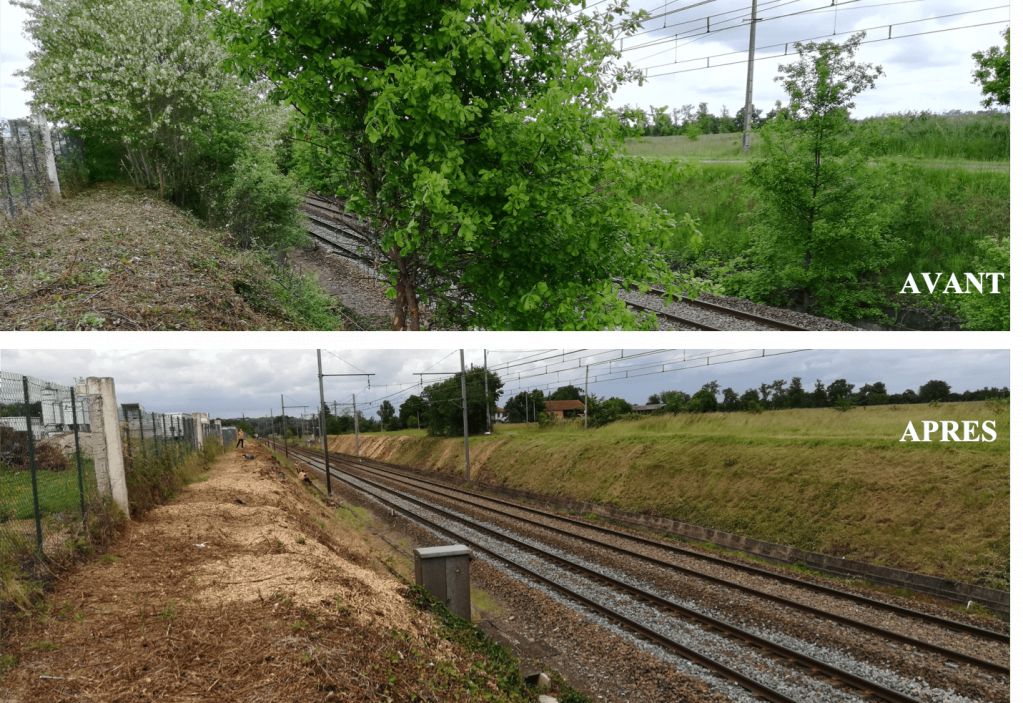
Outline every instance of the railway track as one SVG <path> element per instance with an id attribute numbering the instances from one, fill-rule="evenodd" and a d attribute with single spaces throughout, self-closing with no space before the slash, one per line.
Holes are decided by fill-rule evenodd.
<path id="1" fill-rule="evenodd" d="M 375 251 L 373 242 L 370 237 L 368 227 L 357 218 L 341 210 L 339 203 L 315 194 L 306 194 L 301 210 L 307 219 L 306 231 L 317 240 L 327 245 L 336 253 L 354 261 L 375 272 L 377 261 L 371 252 Z"/>
<path id="2" fill-rule="evenodd" d="M 835 682 L 869 700 L 910 701 L 917 699 L 871 680 L 775 642 L 659 595 L 633 583 L 625 582 L 563 554 L 556 554 L 544 543 L 527 542 L 480 523 L 478 518 L 468 517 L 437 505 L 436 499 L 455 502 L 460 508 L 463 503 L 498 516 L 577 539 L 695 577 L 709 580 L 719 586 L 738 589 L 772 602 L 799 610 L 815 617 L 827 618 L 845 625 L 944 657 L 951 661 L 976 667 L 991 673 L 1008 675 L 1008 668 L 996 663 L 842 616 L 752 588 L 742 586 L 659 559 L 535 520 L 484 503 L 513 506 L 517 510 L 563 519 L 534 509 L 395 472 L 391 469 L 353 461 L 342 455 L 331 455 L 339 468 L 332 467 L 331 475 L 364 492 L 366 488 L 353 485 L 351 477 L 387 494 L 390 508 L 396 509 L 394 500 L 407 501 L 421 509 L 432 511 L 458 523 L 527 552 L 613 590 L 670 616 L 696 624 L 709 632 L 752 646 L 778 660 L 793 664 L 807 675 Z M 533 571 L 527 576 L 539 579 L 549 587 L 613 620 L 621 626 L 685 658 L 711 668 L 765 700 L 791 700 L 784 694 L 719 661 L 707 661 L 708 657 L 641 623 L 632 621 L 620 611 L 612 612 L 586 595 Z M 323 465 L 319 454 L 300 449 L 294 451 L 308 464 L 322 473 Z M 485 552 L 501 563 L 506 563 L 508 558 L 494 552 L 493 547 L 475 541 L 472 546 Z M 449 527 L 441 531 L 456 539 L 468 541 L 463 531 L 454 534 Z M 409 494 L 409 489 L 430 495 L 430 502 Z M 1001 634 L 973 628 L 985 637 L 1002 638 Z M 402 513 L 419 522 L 425 521 L 420 513 L 411 514 L 404 508 Z M 521 564 L 515 564 L 513 569 L 522 573 Z"/>
<path id="3" fill-rule="evenodd" d="M 653 287 L 644 292 L 640 292 L 638 286 L 623 286 L 626 304 L 635 310 L 651 313 L 677 327 L 711 331 L 744 330 L 755 330 L 772 331 L 776 330 L 795 331 L 806 331 L 808 328 L 785 321 L 689 296 L 675 296 L 669 304 L 665 302 L 666 291 Z M 621 280 L 614 281 L 621 286 Z"/>

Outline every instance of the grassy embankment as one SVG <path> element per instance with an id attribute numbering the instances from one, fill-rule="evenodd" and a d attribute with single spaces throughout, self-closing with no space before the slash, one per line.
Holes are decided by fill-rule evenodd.
<path id="1" fill-rule="evenodd" d="M 894 232 L 907 244 L 902 254 L 890 267 L 879 284 L 894 292 L 900 289 L 908 271 L 970 271 L 981 253 L 977 243 L 985 237 L 1007 237 L 1009 232 L 1009 180 L 1008 119 L 999 116 L 925 119 L 878 118 L 858 126 L 864 151 L 879 168 L 898 168 L 904 173 L 901 190 L 892 195 L 905 201 Z M 741 152 L 741 134 L 705 135 L 694 141 L 683 136 L 651 137 L 628 140 L 627 153 L 645 158 L 686 162 L 684 175 L 669 187 L 649 191 L 644 197 L 676 215 L 691 214 L 698 222 L 700 237 L 693 239 L 682 228 L 668 251 L 674 261 L 723 286 L 729 292 L 727 270 L 718 266 L 746 252 L 750 243 L 747 218 L 755 203 L 744 186 L 749 158 Z M 759 141 L 754 134 L 752 156 L 759 155 Z"/>
<path id="2" fill-rule="evenodd" d="M 877 406 L 852 410 L 812 409 L 749 413 L 661 416 L 619 422 L 588 432 L 573 423 L 539 430 L 536 426 L 504 425 L 493 436 L 472 438 L 473 472 L 480 480 L 562 497 L 608 504 L 629 511 L 650 513 L 798 547 L 1005 589 L 1008 585 L 1009 497 L 1009 415 L 1005 404 L 977 402 L 906 406 Z M 462 468 L 461 439 L 363 434 L 361 447 L 366 456 L 460 475 Z M 899 443 L 908 421 L 996 419 L 999 440 L 989 444 Z M 352 435 L 332 439 L 335 450 L 354 452 Z"/>

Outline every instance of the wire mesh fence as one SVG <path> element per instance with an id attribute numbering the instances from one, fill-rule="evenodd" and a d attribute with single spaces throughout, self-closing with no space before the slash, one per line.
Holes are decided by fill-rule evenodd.
<path id="1" fill-rule="evenodd" d="M 205 414 L 148 412 L 139 404 L 127 403 L 105 413 L 103 397 L 85 384 L 70 386 L 0 370 L 0 606 L 3 600 L 3 579 L 12 573 L 44 580 L 56 565 L 69 561 L 77 552 L 100 539 L 97 533 L 110 524 L 118 494 L 111 484 L 115 472 L 110 467 L 123 463 L 124 471 L 118 473 L 134 515 L 169 497 L 182 481 L 177 471 L 199 453 L 208 458 L 225 446 L 219 421 L 210 422 Z"/>
<path id="2" fill-rule="evenodd" d="M 21 119 L 11 120 L 0 120 L 0 207 L 7 216 L 12 218 L 32 205 L 60 191 L 60 185 L 78 187 L 84 180 L 84 151 L 80 140 L 58 129 L 51 129 L 44 123 Z"/>
<path id="3" fill-rule="evenodd" d="M 87 438 L 91 433 L 89 407 L 72 387 L 30 377 L 0 372 L 0 565 L 42 566 L 41 558 L 56 560 L 65 559 L 86 536 L 89 516 L 100 504 Z"/>

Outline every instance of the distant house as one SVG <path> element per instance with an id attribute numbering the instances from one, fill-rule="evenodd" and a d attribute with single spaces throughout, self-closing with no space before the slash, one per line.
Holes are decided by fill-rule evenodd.
<path id="1" fill-rule="evenodd" d="M 561 420 L 579 415 L 584 411 L 585 407 L 583 402 L 578 400 L 547 400 L 545 403 L 545 412 L 551 417 L 556 420 Z"/>
<path id="2" fill-rule="evenodd" d="M 648 414 L 656 412 L 665 408 L 667 404 L 661 403 L 656 403 L 652 404 L 648 404 L 632 405 L 632 412 L 642 414 Z"/>
<path id="3" fill-rule="evenodd" d="M 505 408 L 500 407 L 495 408 L 494 421 L 503 423 L 508 421 L 508 417 Z"/>

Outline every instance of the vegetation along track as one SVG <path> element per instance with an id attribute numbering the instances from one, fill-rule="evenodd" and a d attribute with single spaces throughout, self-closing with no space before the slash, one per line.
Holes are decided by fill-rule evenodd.
<path id="1" fill-rule="evenodd" d="M 626 304 L 637 311 L 654 313 L 662 322 L 662 326 L 669 329 L 722 330 L 787 330 L 802 331 L 808 328 L 788 322 L 708 301 L 686 296 L 673 298 L 670 303 L 665 303 L 665 291 L 654 288 L 642 293 L 635 285 L 623 290 Z M 305 196 L 302 210 L 307 219 L 306 229 L 309 234 L 337 253 L 361 264 L 374 271 L 377 263 L 372 254 L 374 250 L 370 228 L 356 217 L 344 212 L 339 201 L 310 193 Z"/>
<path id="2" fill-rule="evenodd" d="M 657 594 L 630 576 L 618 577 L 602 567 L 581 563 L 572 555 L 550 547 L 545 540 L 526 540 L 511 536 L 504 527 L 486 527 L 480 520 L 460 513 L 463 503 L 498 516 L 500 521 L 511 519 L 548 532 L 560 534 L 669 569 L 800 611 L 814 618 L 830 620 L 897 643 L 935 654 L 944 660 L 982 669 L 986 675 L 1007 675 L 1007 668 L 997 663 L 803 603 L 686 568 L 672 562 L 585 536 L 578 531 L 559 528 L 486 503 L 512 505 L 514 511 L 536 513 L 571 524 L 577 521 L 402 474 L 372 462 L 357 463 L 341 455 L 331 455 L 337 466 L 331 473 L 361 491 L 385 491 L 385 496 L 374 493 L 374 497 L 418 522 L 431 522 L 419 512 L 422 508 L 441 516 L 447 527 L 431 523 L 431 527 L 471 545 L 558 592 L 670 651 L 712 669 L 766 700 L 788 700 L 793 691 L 790 684 L 777 684 L 787 679 L 757 674 L 766 666 L 758 663 L 752 671 L 734 661 L 734 642 L 740 642 L 785 663 L 790 669 L 793 665 L 806 676 L 821 678 L 859 692 L 853 699 L 900 701 L 918 700 L 889 682 L 881 683 L 865 675 L 862 667 L 855 671 L 821 659 L 814 651 L 804 652 Z M 696 643 L 703 651 L 706 638 L 725 638 L 733 641 L 733 650 L 720 661 L 693 649 L 692 638 L 672 636 L 678 632 L 656 627 L 665 613 L 690 628 L 694 622 L 703 630 Z M 543 568 L 543 577 L 485 543 L 494 539 L 518 552 L 532 554 L 566 574 L 568 580 L 555 578 L 548 567 Z M 949 624 L 958 630 L 975 630 L 973 637 L 1001 642 L 1003 635 L 953 621 Z M 297 450 L 304 460 L 321 472 L 322 460 L 317 453 Z M 481 535 L 483 544 L 466 536 L 463 528 L 451 532 L 452 520 Z M 616 596 L 593 599 L 593 583 L 612 590 Z M 843 696 L 812 689 L 817 700 L 844 700 Z M 617 610 L 600 604 L 617 603 L 623 595 L 633 603 Z M 457 502 L 456 512 L 438 505 L 437 499 Z M 432 496 L 429 502 L 408 493 L 409 489 Z M 393 504 L 396 499 L 418 506 L 412 510 Z M 581 589 L 572 581 L 581 577 L 589 583 Z M 805 699 L 809 689 L 800 688 L 796 699 Z M 378 481 L 401 484 L 402 491 Z M 583 522 L 586 530 L 605 530 Z M 720 645 L 710 644 L 711 653 L 720 650 Z M 611 571 L 617 571 L 620 564 L 616 560 Z M 817 678 L 810 688 L 821 685 Z"/>

